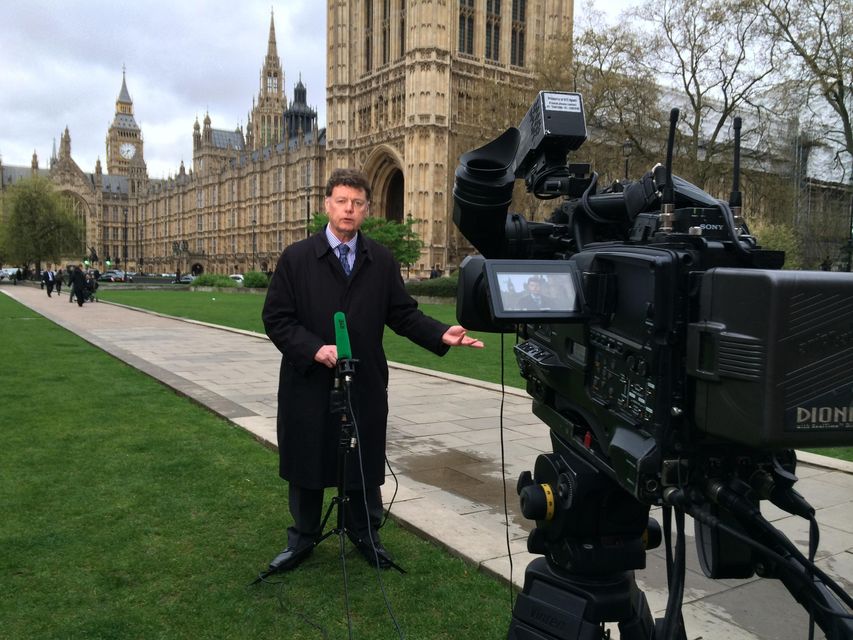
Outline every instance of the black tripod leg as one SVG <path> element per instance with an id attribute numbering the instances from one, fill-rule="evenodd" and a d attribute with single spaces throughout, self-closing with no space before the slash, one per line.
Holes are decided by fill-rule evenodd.
<path id="1" fill-rule="evenodd" d="M 324 515 L 320 525 L 320 531 L 323 532 L 317 539 L 314 544 L 315 547 L 332 535 L 338 533 L 338 529 L 336 528 L 326 531 L 326 526 L 333 510 L 338 504 L 341 496 L 334 496 Z"/>
<path id="2" fill-rule="evenodd" d="M 618 625 L 621 639 L 626 640 L 652 640 L 656 637 L 655 632 L 655 621 L 649 608 L 645 594 L 638 588 L 637 588 L 632 608 L 632 617 L 628 620 L 620 621 Z"/>

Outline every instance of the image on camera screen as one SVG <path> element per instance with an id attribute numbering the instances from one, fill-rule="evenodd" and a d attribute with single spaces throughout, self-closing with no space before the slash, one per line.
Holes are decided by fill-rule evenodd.
<path id="1" fill-rule="evenodd" d="M 573 312 L 576 308 L 576 293 L 573 283 L 569 274 L 518 273 L 505 273 L 497 272 L 502 307 L 506 311 L 544 310 Z"/>

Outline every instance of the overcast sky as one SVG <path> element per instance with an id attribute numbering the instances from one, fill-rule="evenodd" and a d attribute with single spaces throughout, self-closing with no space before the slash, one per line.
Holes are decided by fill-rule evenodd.
<path id="1" fill-rule="evenodd" d="M 97 157 L 105 167 L 105 138 L 115 113 L 115 102 L 121 87 L 123 64 L 127 74 L 127 84 L 145 141 L 145 157 L 150 177 L 161 178 L 176 173 L 182 159 L 188 166 L 192 158 L 192 125 L 208 111 L 214 128 L 231 129 L 244 124 L 259 89 L 259 75 L 266 52 L 271 8 L 274 12 L 278 51 L 285 76 L 284 87 L 289 101 L 301 73 L 309 104 L 318 110 L 319 126 L 325 126 L 325 31 L 326 2 L 319 0 L 288 0 L 284 2 L 217 0 L 144 0 L 137 2 L 58 0 L 29 0 L 3 3 L 0 20 L 0 156 L 5 165 L 29 166 L 34 149 L 44 168 L 66 125 L 71 133 L 72 156 L 84 172 L 93 172 Z M 576 18 L 591 4 L 614 15 L 622 7 L 637 3 L 632 0 L 576 0 Z"/>

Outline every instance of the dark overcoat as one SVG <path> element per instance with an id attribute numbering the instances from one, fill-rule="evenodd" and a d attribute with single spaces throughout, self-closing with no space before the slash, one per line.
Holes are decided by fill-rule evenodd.
<path id="1" fill-rule="evenodd" d="M 85 289 L 86 291 L 86 281 L 84 272 L 80 268 L 75 268 L 69 277 L 69 284 L 72 289 L 72 295 L 78 299 L 76 300 L 84 300 L 86 296 Z"/>
<path id="2" fill-rule="evenodd" d="M 345 314 L 353 358 L 358 360 L 351 394 L 361 448 L 362 466 L 352 454 L 348 463 L 348 486 L 361 486 L 359 466 L 363 467 L 366 487 L 376 487 L 384 483 L 384 459 L 386 434 L 388 369 L 382 343 L 385 326 L 441 356 L 449 350 L 441 339 L 448 326 L 423 314 L 405 290 L 399 267 L 388 249 L 359 233 L 354 268 L 349 278 L 345 275 L 339 260 L 322 232 L 294 244 L 282 253 L 270 282 L 263 312 L 266 333 L 282 354 L 279 385 L 277 426 L 280 477 L 304 487 L 316 489 L 337 486 L 337 461 L 340 415 L 331 415 L 329 405 L 335 370 L 314 361 L 314 355 L 323 345 L 335 344 L 334 314 L 340 310 Z"/>

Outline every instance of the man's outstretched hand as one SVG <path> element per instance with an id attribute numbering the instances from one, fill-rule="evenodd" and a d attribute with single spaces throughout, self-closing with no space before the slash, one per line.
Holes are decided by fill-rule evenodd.
<path id="1" fill-rule="evenodd" d="M 464 346 L 476 348 L 484 348 L 484 342 L 467 336 L 467 330 L 463 327 L 459 325 L 453 325 L 442 335 L 442 342 L 447 345 L 452 346 Z"/>

